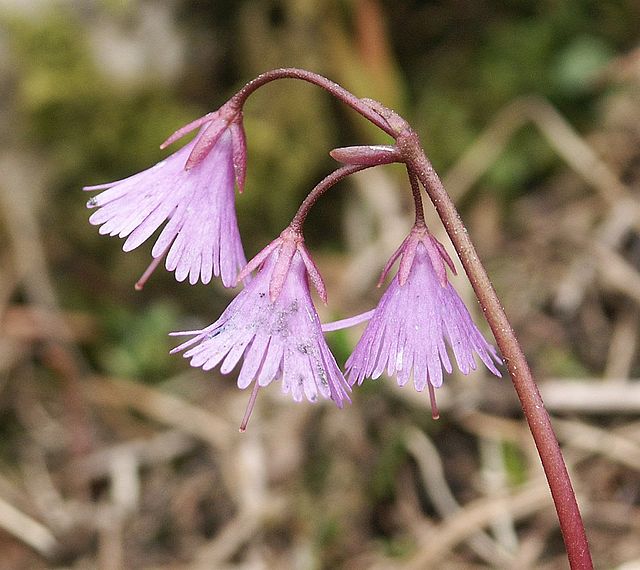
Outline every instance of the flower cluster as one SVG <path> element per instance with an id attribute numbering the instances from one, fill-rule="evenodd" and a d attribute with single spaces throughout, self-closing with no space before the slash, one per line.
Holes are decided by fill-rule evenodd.
<path id="1" fill-rule="evenodd" d="M 452 372 L 451 353 L 463 375 L 476 368 L 476 355 L 493 374 L 501 375 L 495 365 L 501 362 L 495 350 L 480 333 L 447 277 L 447 266 L 455 273 L 454 265 L 445 250 L 424 225 L 419 190 L 412 180 L 417 214 L 414 228 L 385 266 L 380 282 L 399 258 L 399 268 L 374 311 L 323 328 L 310 295 L 309 281 L 326 304 L 326 288 L 304 244 L 302 225 L 308 211 L 320 195 L 342 178 L 362 169 L 403 159 L 396 146 L 337 148 L 331 155 L 345 164 L 312 190 L 289 227 L 247 264 L 236 219 L 234 190 L 243 191 L 246 168 L 246 147 L 240 102 L 237 96 L 214 113 L 210 113 L 177 131 L 163 144 L 163 148 L 193 130 L 200 129 L 193 140 L 157 165 L 123 180 L 84 189 L 103 191 L 89 200 L 88 207 L 97 209 L 88 220 L 99 227 L 99 233 L 125 238 L 124 251 L 136 249 L 162 227 L 151 250 L 153 261 L 135 287 L 140 288 L 161 260 L 166 257 L 166 268 L 180 281 L 209 283 L 215 275 L 229 288 L 242 281 L 245 286 L 215 322 L 201 330 L 172 333 L 192 337 L 171 352 L 181 352 L 193 366 L 228 374 L 242 361 L 236 383 L 240 389 L 254 387 L 242 428 L 246 426 L 258 389 L 279 379 L 283 391 L 296 400 L 332 399 L 339 408 L 349 401 L 352 386 L 385 373 L 404 385 L 412 378 L 418 392 L 428 388 L 434 417 L 438 417 L 434 390 L 443 384 L 443 371 Z M 368 323 L 342 374 L 322 333 L 368 319 Z M 372 120 L 391 129 L 400 119 L 369 101 L 367 113 L 378 112 Z"/>

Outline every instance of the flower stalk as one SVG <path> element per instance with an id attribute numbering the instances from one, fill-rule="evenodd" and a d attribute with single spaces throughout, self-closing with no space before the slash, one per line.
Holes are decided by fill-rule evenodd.
<path id="1" fill-rule="evenodd" d="M 431 200 L 455 248 L 502 354 L 538 451 L 556 509 L 570 565 L 573 570 L 591 570 L 593 566 L 583 522 L 569 475 L 549 417 L 526 359 L 508 319 L 457 210 L 421 146 L 418 136 L 403 118 L 375 101 L 358 98 L 337 84 L 317 74 L 294 68 L 283 68 L 264 73 L 246 85 L 233 99 L 240 107 L 249 95 L 259 87 L 275 79 L 288 78 L 299 79 L 318 85 L 348 105 L 395 139 L 400 162 L 404 162 L 409 172 L 415 200 L 414 176 L 422 184 Z"/>
<path id="2" fill-rule="evenodd" d="M 89 200 L 88 207 L 96 209 L 89 222 L 100 227 L 100 233 L 125 238 L 124 251 L 135 249 L 162 228 L 152 250 L 153 261 L 135 286 L 140 289 L 163 258 L 178 281 L 207 283 L 215 276 L 229 287 L 243 280 L 245 287 L 215 322 L 201 330 L 172 333 L 193 337 L 171 351 L 184 353 L 193 366 L 229 373 L 242 361 L 237 381 L 239 389 L 254 385 L 240 429 L 245 430 L 260 388 L 278 380 L 295 401 L 330 399 L 340 408 L 350 401 L 351 386 L 386 373 L 396 376 L 401 386 L 412 377 L 417 390 L 428 388 L 434 420 L 439 416 L 434 390 L 443 383 L 443 371 L 453 370 L 444 341 L 453 352 L 459 369 L 465 374 L 475 367 L 474 353 L 493 374 L 500 375 L 494 364 L 500 359 L 473 322 L 465 306 L 447 279 L 447 266 L 456 273 L 445 249 L 429 232 L 424 219 L 420 184 L 425 188 L 457 252 L 504 359 L 536 445 L 554 501 L 571 569 L 590 570 L 593 566 L 584 527 L 569 475 L 551 422 L 523 352 L 457 210 L 421 146 L 419 136 L 402 117 L 375 100 L 360 98 L 321 75 L 293 67 L 265 72 L 241 88 L 225 105 L 177 130 L 162 146 L 166 146 L 199 128 L 194 139 L 155 166 L 123 180 L 84 188 L 103 191 Z M 303 80 L 324 89 L 392 137 L 396 144 L 337 148 L 329 154 L 344 165 L 325 178 L 308 194 L 288 227 L 247 264 L 236 218 L 234 189 L 244 190 L 247 154 L 242 112 L 248 96 L 271 81 L 287 78 Z M 333 184 L 360 170 L 393 162 L 406 164 L 417 216 L 414 227 L 384 268 L 382 280 L 398 258 L 399 269 L 375 310 L 323 327 L 311 298 L 309 284 L 313 284 L 324 303 L 327 298 L 323 280 L 304 243 L 303 225 L 311 207 Z M 371 319 L 346 365 L 348 380 L 341 372 L 322 333 Z"/>
<path id="3" fill-rule="evenodd" d="M 340 181 L 349 176 L 370 167 L 369 165 L 346 165 L 336 170 L 322 180 L 319 184 L 315 186 L 302 202 L 290 225 L 293 230 L 300 232 L 308 214 L 311 208 L 326 191 Z"/>
<path id="4" fill-rule="evenodd" d="M 490 280 L 464 225 L 453 203 L 436 172 L 422 149 L 417 135 L 410 129 L 397 137 L 397 144 L 408 169 L 417 176 L 430 198 L 457 252 L 477 298 L 502 354 L 538 451 L 557 512 L 571 568 L 575 570 L 590 570 L 593 566 L 583 522 L 569 475 L 549 417 L 525 356 Z"/>
<path id="5" fill-rule="evenodd" d="M 356 111 L 389 135 L 394 136 L 394 129 L 368 104 L 369 100 L 359 98 L 341 86 L 321 75 L 306 70 L 295 68 L 279 68 L 264 73 L 247 83 L 229 102 L 239 110 L 243 106 L 247 98 L 259 88 L 272 81 L 285 78 L 302 80 L 320 87 Z"/>

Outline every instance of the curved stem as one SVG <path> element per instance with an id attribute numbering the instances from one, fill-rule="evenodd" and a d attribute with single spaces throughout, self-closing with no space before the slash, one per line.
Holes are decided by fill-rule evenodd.
<path id="1" fill-rule="evenodd" d="M 310 209 L 324 193 L 338 182 L 350 175 L 371 167 L 371 165 L 347 165 L 336 170 L 327 176 L 311 190 L 300 206 L 293 219 L 289 227 L 294 230 L 301 233 L 302 227 Z"/>
<path id="2" fill-rule="evenodd" d="M 416 175 L 412 171 L 408 166 L 407 171 L 411 187 L 415 208 L 415 226 L 423 226 L 425 225 L 423 204 L 418 180 Z"/>
<path id="3" fill-rule="evenodd" d="M 591 570 L 593 565 L 580 512 L 562 454 L 549 417 L 525 357 L 486 272 L 467 233 L 466 229 L 452 201 L 445 190 L 440 179 L 422 150 L 418 136 L 411 129 L 398 134 L 397 143 L 407 167 L 414 172 L 426 190 L 435 207 L 458 254 L 503 356 L 533 437 L 546 475 L 558 516 L 571 568 L 575 570 Z"/>
<path id="4" fill-rule="evenodd" d="M 532 434 L 546 475 L 558 516 L 571 568 L 575 570 L 591 570 L 593 565 L 580 512 L 559 445 L 530 369 L 505 313 L 456 209 L 421 147 L 418 136 L 400 116 L 376 102 L 360 99 L 337 84 L 318 74 L 295 68 L 283 68 L 266 72 L 245 85 L 230 101 L 239 110 L 249 95 L 261 86 L 276 79 L 289 78 L 303 80 L 321 87 L 352 108 L 395 139 L 404 162 L 408 168 L 417 209 L 419 202 L 416 196 L 416 177 L 425 188 L 437 211 L 455 247 L 503 356 Z M 367 167 L 350 165 L 337 170 L 326 178 L 306 197 L 291 225 L 299 231 L 310 208 L 325 191 L 342 178 Z"/>
<path id="5" fill-rule="evenodd" d="M 375 111 L 368 105 L 338 84 L 318 74 L 309 71 L 296 68 L 281 68 L 265 72 L 246 84 L 231 100 L 234 106 L 240 109 L 250 94 L 260 87 L 272 81 L 285 78 L 302 80 L 313 84 L 322 88 L 349 106 L 391 136 L 395 136 L 395 130 Z"/>

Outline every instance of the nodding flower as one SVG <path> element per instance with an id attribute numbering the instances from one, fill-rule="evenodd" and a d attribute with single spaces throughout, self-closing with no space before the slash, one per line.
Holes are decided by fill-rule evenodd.
<path id="1" fill-rule="evenodd" d="M 435 399 L 435 389 L 443 384 L 443 368 L 451 374 L 452 368 L 446 345 L 451 349 L 459 369 L 464 375 L 476 368 L 475 353 L 493 374 L 501 376 L 495 365 L 501 361 L 494 347 L 488 343 L 475 325 L 465 305 L 447 278 L 446 267 L 453 265 L 443 246 L 428 231 L 424 225 L 417 224 L 388 262 L 382 275 L 381 282 L 397 258 L 401 258 L 398 272 L 389 285 L 372 315 L 363 334 L 346 364 L 346 372 L 350 384 L 361 384 L 365 378 L 378 378 L 385 372 L 396 377 L 399 385 L 404 386 L 411 377 L 418 392 L 428 388 L 432 405 L 432 413 L 435 419 L 439 415 Z"/>
<path id="2" fill-rule="evenodd" d="M 257 274 L 233 300 L 217 321 L 202 330 L 171 333 L 175 336 L 194 335 L 191 339 L 173 349 L 173 353 L 184 351 L 184 357 L 189 358 L 192 366 L 210 370 L 218 366 L 223 374 L 230 373 L 242 358 L 243 362 L 237 380 L 238 388 L 245 389 L 253 383 L 254 388 L 241 428 L 245 428 L 259 388 L 279 379 L 284 392 L 290 394 L 295 401 L 307 400 L 313 402 L 321 398 L 332 399 L 339 408 L 349 401 L 350 388 L 324 339 L 320 321 L 311 297 L 308 281 L 316 283 L 320 276 L 312 277 L 309 271 L 310 260 L 300 234 L 285 230 L 278 239 L 268 246 L 247 266 L 248 270 L 258 268 Z"/>
<path id="3" fill-rule="evenodd" d="M 131 251 L 149 239 L 160 227 L 164 225 L 152 249 L 153 261 L 135 286 L 140 290 L 152 272 L 166 255 L 166 270 L 175 271 L 176 280 L 182 281 L 188 278 L 190 283 L 209 283 L 213 276 L 221 278 L 224 285 L 230 287 L 236 283 L 238 271 L 246 262 L 237 222 L 235 207 L 234 184 L 242 191 L 245 175 L 246 149 L 240 114 L 229 117 L 224 105 L 218 112 L 207 115 L 177 131 L 165 143 L 163 147 L 200 126 L 200 132 L 192 141 L 162 161 L 150 168 L 123 180 L 83 188 L 88 191 L 104 190 L 88 201 L 87 207 L 98 209 L 88 218 L 91 224 L 100 226 L 99 233 L 126 238 L 123 247 L 124 251 Z"/>

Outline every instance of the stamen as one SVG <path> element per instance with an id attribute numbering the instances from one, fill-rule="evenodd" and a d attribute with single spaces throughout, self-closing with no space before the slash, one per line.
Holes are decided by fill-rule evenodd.
<path id="1" fill-rule="evenodd" d="M 432 415 L 432 419 L 438 420 L 440 416 L 436 401 L 435 390 L 431 383 L 428 381 L 427 383 L 428 385 L 430 400 Z"/>
<path id="2" fill-rule="evenodd" d="M 155 270 L 162 259 L 162 256 L 158 257 L 159 258 L 154 258 L 142 275 L 135 284 L 134 287 L 136 291 L 141 291 L 151 275 Z"/>
<path id="3" fill-rule="evenodd" d="M 351 317 L 323 324 L 322 329 L 323 332 L 328 332 L 335 331 L 350 327 L 359 324 L 368 320 L 372 317 L 375 312 L 375 309 Z"/>
<path id="4" fill-rule="evenodd" d="M 247 425 L 255 404 L 257 396 L 260 386 L 257 380 L 254 380 L 254 385 L 253 390 L 251 395 L 242 421 L 238 430 L 242 433 L 246 432 Z"/>

